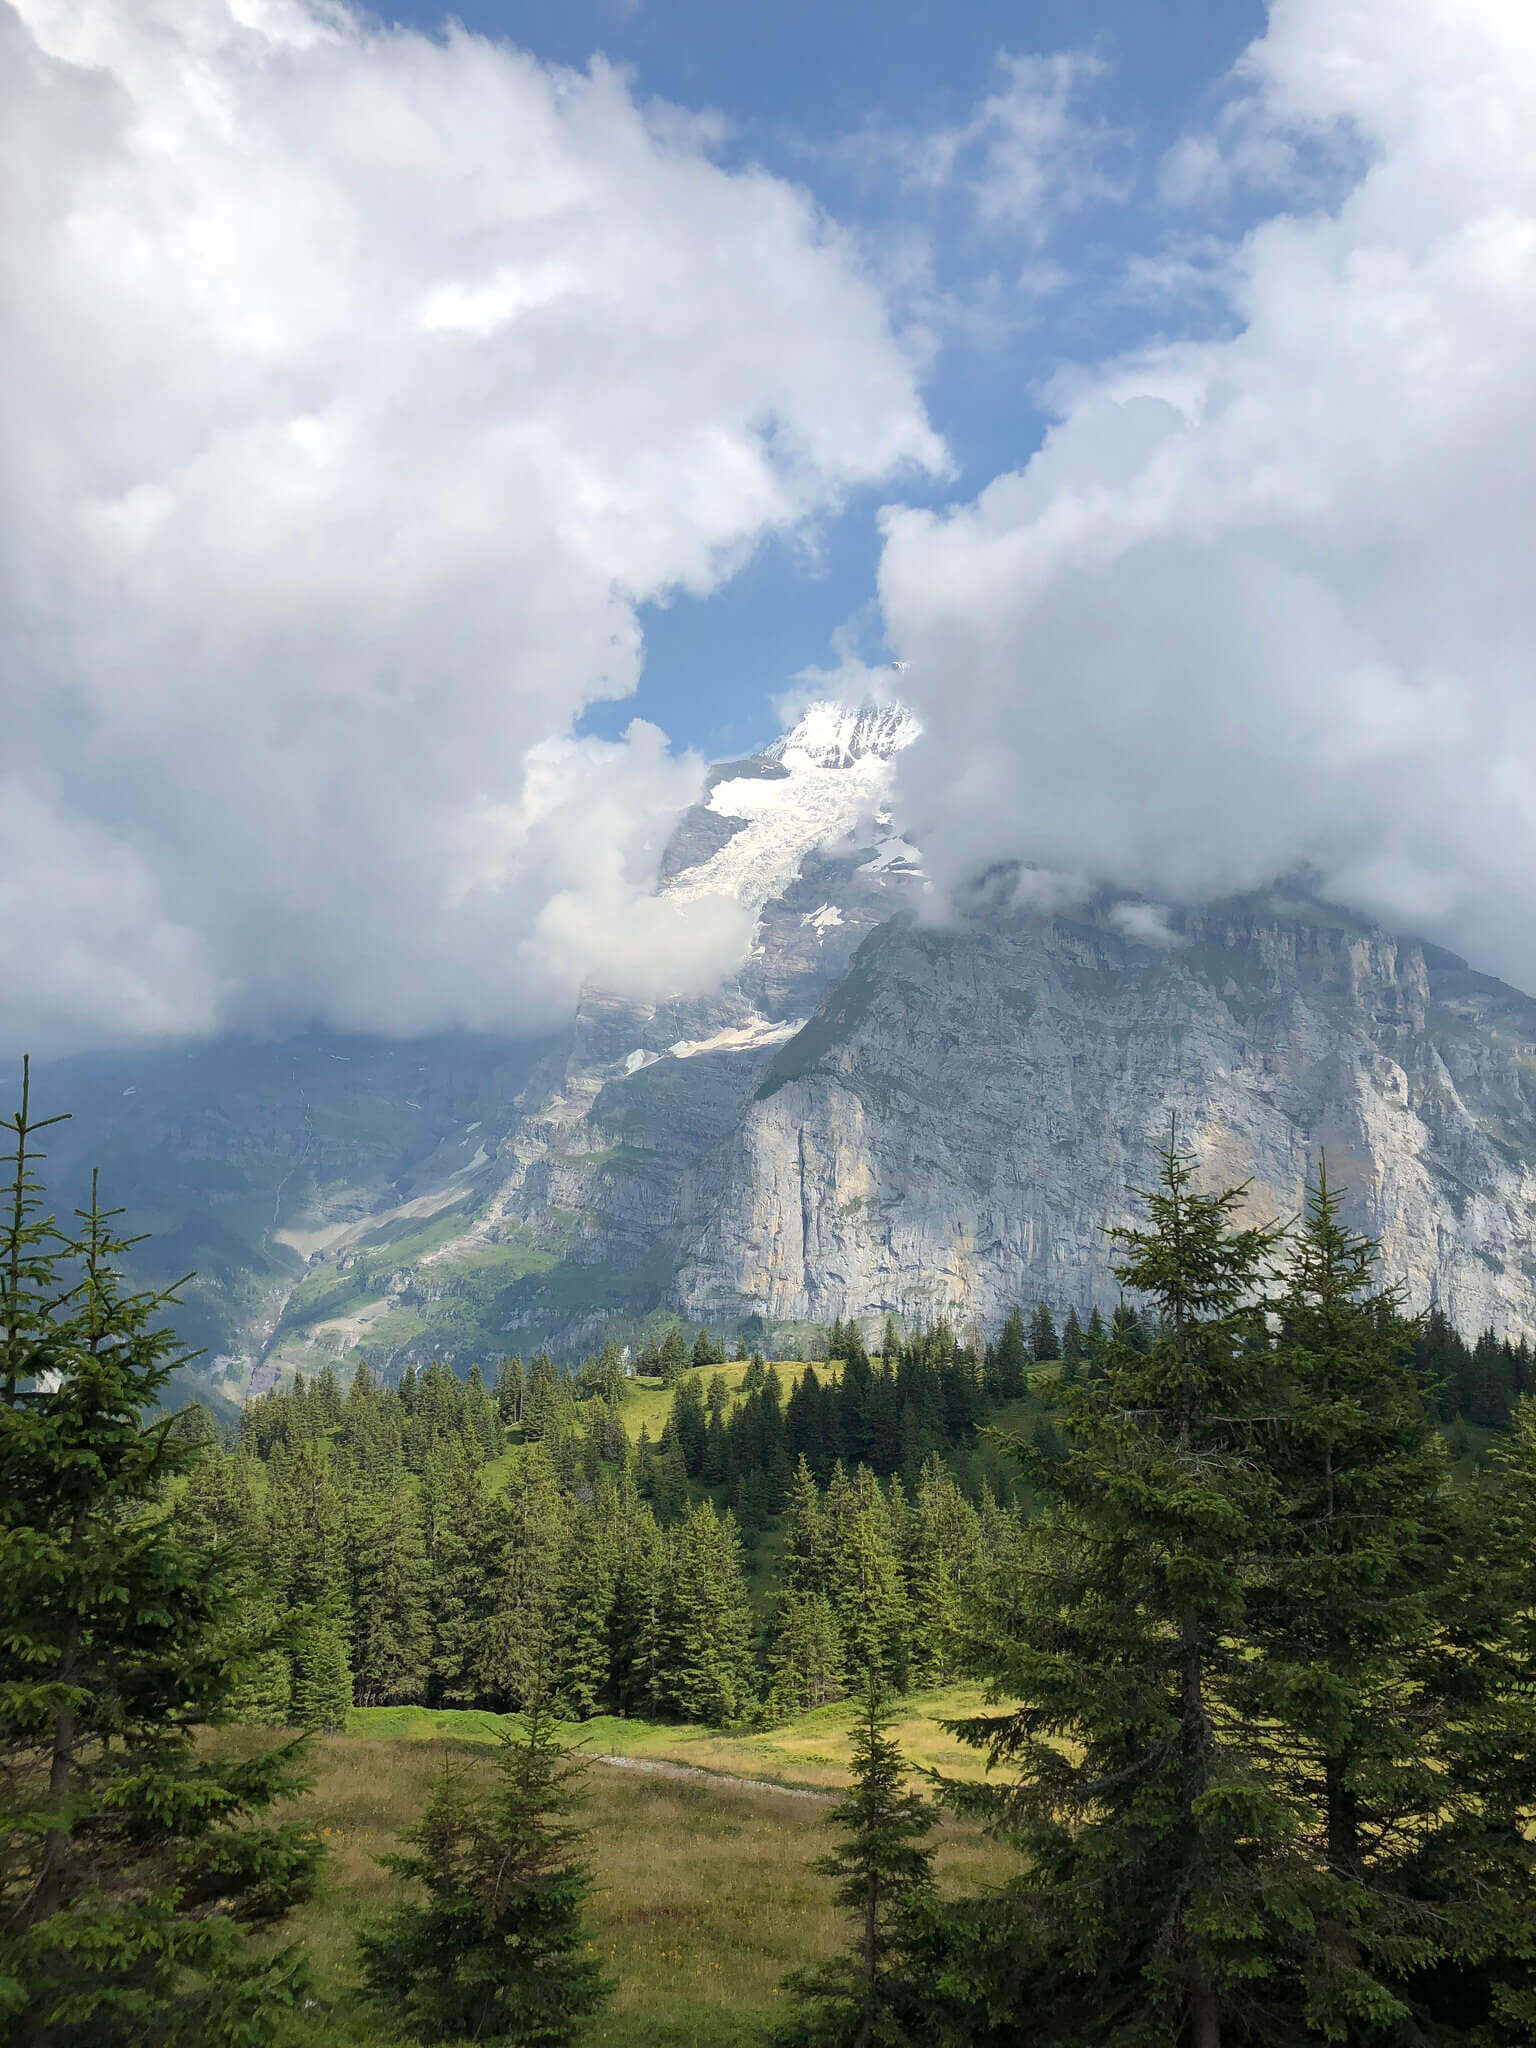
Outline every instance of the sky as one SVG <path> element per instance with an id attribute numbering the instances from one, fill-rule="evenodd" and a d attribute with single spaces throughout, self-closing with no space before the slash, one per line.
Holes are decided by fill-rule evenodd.
<path id="1" fill-rule="evenodd" d="M 749 942 L 737 905 L 656 897 L 659 848 L 707 763 L 762 742 L 797 696 L 901 689 L 926 731 L 902 761 L 901 805 L 945 902 L 980 867 L 1018 860 L 1025 900 L 1064 905 L 1104 886 L 1156 904 L 1201 899 L 1306 866 L 1332 894 L 1536 987 L 1536 703 L 1536 435 L 1536 17 L 1523 0 L 1172 0 L 1147 6 L 485 4 L 369 14 L 317 0 L 0 0 L 0 608 L 7 745 L 0 762 L 0 1039 L 44 1051 L 312 1021 L 379 1031 L 544 1029 L 591 977 L 641 1000 L 711 986 Z"/>

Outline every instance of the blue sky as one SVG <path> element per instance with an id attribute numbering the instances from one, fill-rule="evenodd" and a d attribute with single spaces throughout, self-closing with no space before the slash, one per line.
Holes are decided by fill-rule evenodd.
<path id="1" fill-rule="evenodd" d="M 1126 346 L 1228 317 L 1220 304 L 1152 299 L 1127 289 L 1125 264 L 1162 248 L 1170 226 L 1154 190 L 1158 164 L 1180 135 L 1211 120 L 1232 65 L 1265 24 L 1258 0 L 1157 0 L 1157 4 L 918 4 L 721 6 L 712 0 L 519 4 L 474 0 L 454 12 L 469 30 L 510 41 L 549 62 L 584 68 L 596 52 L 630 72 L 636 91 L 723 116 L 722 163 L 754 162 L 810 188 L 832 217 L 878 239 L 907 228 L 933 238 L 936 276 L 945 290 L 986 310 L 984 322 L 957 320 L 941 335 L 923 384 L 931 416 L 955 459 L 951 478 L 858 493 L 840 517 L 820 520 L 807 545 L 769 540 L 728 584 L 700 602 L 684 596 L 643 610 L 648 659 L 635 696 L 589 709 L 580 729 L 613 736 L 637 713 L 656 721 L 674 741 L 722 759 L 761 740 L 775 725 L 771 702 L 800 670 L 828 665 L 833 632 L 851 626 L 867 659 L 881 652 L 873 597 L 880 545 L 875 515 L 888 497 L 925 505 L 970 498 L 999 472 L 1021 465 L 1038 445 L 1045 423 L 1038 388 L 1062 364 L 1099 361 Z M 1063 51 L 1092 52 L 1104 68 L 1080 97 L 1081 115 L 1110 132 L 1105 157 L 1119 189 L 1114 199 L 1073 210 L 1038 248 L 1024 232 L 980 233 L 955 204 L 905 189 L 889 167 L 848 164 L 847 141 L 873 130 L 926 134 L 960 124 L 999 82 L 999 56 L 1044 56 Z M 389 18 L 430 33 L 440 29 L 443 11 L 430 5 L 388 9 Z M 1014 288 L 1017 272 L 1045 261 L 1062 275 L 1049 292 Z"/>
<path id="2" fill-rule="evenodd" d="M 1102 0 L 1102 5 L 726 7 L 713 0 L 466 0 L 461 31 L 418 0 L 393 21 L 337 1 L 15 0 L 0 11 L 0 133 L 25 167 L 0 255 L 0 337 L 16 402 L 0 460 L 8 774 L 0 863 L 24 916 L 0 931 L 0 982 L 21 990 L 11 1042 L 59 1046 L 304 1016 L 354 1029 L 547 1028 L 589 978 L 638 998 L 714 986 L 749 941 L 736 902 L 655 893 L 657 848 L 700 786 L 697 757 L 732 758 L 768 736 L 797 676 L 863 689 L 858 665 L 895 657 L 924 738 L 902 757 L 894 802 L 942 901 L 979 868 L 1015 859 L 1060 903 L 1102 888 L 1191 903 L 1308 867 L 1340 899 L 1536 986 L 1533 434 L 1536 417 L 1536 12 L 1511 0 Z"/>

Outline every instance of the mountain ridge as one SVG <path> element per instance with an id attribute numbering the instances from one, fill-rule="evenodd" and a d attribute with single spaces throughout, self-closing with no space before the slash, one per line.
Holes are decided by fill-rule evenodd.
<path id="1" fill-rule="evenodd" d="M 918 733 L 899 706 L 814 706 L 760 754 L 715 769 L 673 833 L 656 886 L 681 898 L 722 889 L 754 911 L 749 955 L 712 995 L 642 1005 L 589 989 L 563 1030 L 535 1043 L 459 1034 L 396 1043 L 315 1033 L 264 1046 L 245 1040 L 65 1062 L 48 1076 L 49 1098 L 79 1112 L 61 1151 L 67 1181 L 96 1153 L 115 1192 L 160 1238 L 156 1259 L 203 1268 L 187 1312 L 188 1333 L 211 1348 L 206 1377 L 233 1397 L 276 1375 L 362 1354 L 384 1367 L 439 1354 L 463 1366 L 545 1343 L 567 1355 L 677 1314 L 793 1343 L 810 1321 L 951 1315 L 993 1322 L 1013 1300 L 1111 1301 L 1110 1240 L 1176 1108 L 1207 1176 L 1252 1182 L 1255 1211 L 1294 1211 L 1308 1163 L 1325 1144 L 1353 1207 L 1419 1308 L 1437 1299 L 1464 1327 L 1536 1332 L 1536 1003 L 1441 948 L 1394 935 L 1293 885 L 1196 909 L 1106 896 L 1052 915 L 1019 907 L 1003 875 L 942 926 L 928 920 L 921 857 L 893 816 L 894 760 Z"/>

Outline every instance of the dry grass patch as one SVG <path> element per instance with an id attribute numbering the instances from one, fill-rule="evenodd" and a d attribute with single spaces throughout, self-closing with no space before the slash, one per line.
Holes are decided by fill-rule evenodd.
<path id="1" fill-rule="evenodd" d="M 780 2002 L 779 1982 L 787 1971 L 828 1955 L 846 1937 L 823 1880 L 808 1867 L 829 1843 L 825 1805 L 777 1792 L 663 1778 L 593 1763 L 588 1780 L 589 1845 L 600 1888 L 592 1909 L 594 1946 L 618 1986 L 612 2005 L 590 2030 L 592 2048 L 748 2048 Z M 353 1958 L 356 1930 L 400 1895 L 400 1882 L 378 1862 L 418 1814 L 446 1766 L 490 1778 L 491 1762 L 485 1742 L 347 1736 L 320 1740 L 314 1747 L 314 1786 L 295 1809 L 319 1829 L 330 1853 L 324 1893 L 295 1920 L 327 1996 L 326 2040 L 382 2048 L 396 2037 L 361 2004 Z M 937 1834 L 941 1880 L 952 1893 L 982 1889 L 1007 1875 L 1008 1858 L 972 1830 L 947 1822 Z M 841 1783 L 837 1757 L 847 1751 L 845 1730 L 828 1733 L 825 1756 L 797 1764 L 797 1775 Z M 753 1760 L 740 1744 L 720 1743 L 719 1764 L 734 1771 Z M 706 1762 L 690 1744 L 686 1762 Z"/>

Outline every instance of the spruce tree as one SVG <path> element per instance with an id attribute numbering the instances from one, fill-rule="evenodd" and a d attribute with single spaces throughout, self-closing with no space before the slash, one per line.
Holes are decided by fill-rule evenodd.
<path id="1" fill-rule="evenodd" d="M 1009 1309 L 993 1355 L 993 1388 L 996 1398 L 1005 1401 L 1016 1399 L 1024 1392 L 1031 1360 L 1031 1353 L 1020 1309 L 1016 1306 Z"/>
<path id="2" fill-rule="evenodd" d="M 655 1690 L 663 1711 L 679 1719 L 719 1726 L 735 1721 L 749 1709 L 757 1689 L 752 1649 L 754 1631 L 733 1517 L 719 1514 L 707 1499 L 695 1506 L 671 1536 L 660 1606 Z"/>
<path id="3" fill-rule="evenodd" d="M 890 1697 L 875 1673 L 867 1675 L 852 1744 L 851 1785 L 828 1818 L 843 1834 L 834 1852 L 816 1862 L 816 1870 L 837 1880 L 835 1896 L 855 1924 L 850 1949 L 823 1968 L 788 1980 L 800 2010 L 774 2033 L 775 2048 L 927 2048 L 928 2039 L 910 1980 L 909 1951 L 919 1912 L 933 1894 L 932 1851 L 924 1839 L 934 1825 L 934 1812 L 919 1796 L 903 1790 L 904 1760 L 890 1733 Z"/>
<path id="4" fill-rule="evenodd" d="M 1404 1867 L 1401 1880 L 1430 1916 L 1440 1953 L 1406 1985 L 1412 2007 L 1429 2025 L 1458 2023 L 1478 2041 L 1509 2048 L 1536 2039 L 1536 1578 L 1536 1406 L 1527 1398 L 1514 1407 L 1509 1435 L 1493 1450 L 1488 1484 L 1456 1489 L 1453 1498 L 1461 1527 L 1449 1601 L 1440 1601 L 1444 1633 L 1420 1668 L 1420 1679 L 1439 1706 L 1434 1746 L 1443 1781 L 1442 1797 L 1417 1853 Z"/>
<path id="5" fill-rule="evenodd" d="M 1054 1319 L 1048 1304 L 1041 1300 L 1034 1313 L 1030 1328 L 1030 1351 L 1035 1364 L 1060 1359 L 1061 1353 Z"/>
<path id="6" fill-rule="evenodd" d="M 477 1798 L 463 1776 L 445 1772 L 443 1783 L 406 1839 L 413 1853 L 385 1859 L 394 1870 L 423 1889 L 425 1901 L 411 1900 L 358 1940 L 366 1988 L 388 2022 L 422 2043 L 471 2040 L 488 2048 L 569 2048 L 612 1989 L 589 1952 L 586 1912 L 594 1881 L 573 1816 L 580 1802 L 581 1766 L 560 1743 L 544 1686 L 532 1668 L 518 1683 L 529 1700 L 521 1734 L 502 1737 L 492 1793 Z"/>
<path id="7" fill-rule="evenodd" d="M 1271 1562 L 1248 1593 L 1246 1630 L 1250 1651 L 1240 1670 L 1246 1710 L 1298 1808 L 1314 1873 L 1305 1892 L 1311 1925 L 1300 1946 L 1297 2001 L 1309 2026 L 1332 2038 L 1415 2037 L 1427 2023 L 1402 1969 L 1411 1954 L 1420 1968 L 1476 1945 L 1477 1927 L 1449 1899 L 1429 1912 L 1409 1868 L 1460 1803 L 1446 1764 L 1445 1740 L 1456 1711 L 1434 1679 L 1451 1578 L 1456 1520 L 1443 1450 L 1425 1414 L 1413 1358 L 1414 1333 L 1394 1292 L 1376 1284 L 1374 1243 L 1345 1229 L 1322 1162 L 1293 1242 L 1280 1310 L 1280 1354 L 1287 1400 L 1267 1443 L 1280 1507 Z"/>
<path id="8" fill-rule="evenodd" d="M 597 1508 L 606 1529 L 614 1567 L 608 1619 L 608 1664 L 611 1689 L 617 1711 L 626 1714 L 654 1711 L 661 1604 L 664 1580 L 664 1538 L 648 1505 L 642 1500 L 632 1482 L 625 1478 L 616 1487 L 599 1492 Z"/>
<path id="9" fill-rule="evenodd" d="M 664 1384 L 673 1386 L 680 1379 L 689 1362 L 688 1348 L 679 1327 L 674 1324 L 668 1330 L 657 1355 L 656 1368 Z"/>
<path id="10" fill-rule="evenodd" d="M 1260 1451 L 1273 1412 L 1262 1294 L 1279 1233 L 1234 1222 L 1242 1190 L 1196 1195 L 1189 1164 L 1170 1137 L 1158 1188 L 1144 1197 L 1148 1227 L 1120 1233 L 1122 1283 L 1158 1303 L 1162 1332 L 1145 1355 L 1125 1341 L 1106 1346 L 1099 1373 L 1069 1390 L 1061 1415 L 1066 1457 L 1049 1461 L 1015 1441 L 1045 1510 L 1031 1529 L 1025 1570 L 991 1575 L 973 1638 L 974 1661 L 997 1694 L 1020 1702 L 1015 1710 L 975 1717 L 959 1731 L 1017 1775 L 979 1790 L 951 1789 L 957 1803 L 981 1808 L 1018 1841 L 1028 1866 L 1020 1885 L 1020 1951 L 1008 1965 L 1042 2018 L 1076 2007 L 1095 2013 L 1095 2041 L 1167 2040 L 1218 2048 L 1233 2013 L 1261 2009 L 1294 1900 L 1288 1803 L 1259 1779 L 1225 1709 L 1238 1667 L 1245 1598 L 1244 1558 L 1273 1541 L 1277 1509 Z"/>
<path id="11" fill-rule="evenodd" d="M 350 1653 L 352 1618 L 348 1596 L 345 1510 L 323 1446 L 309 1440 L 269 1468 L 266 1557 L 270 1585 L 294 1616 L 291 1641 L 292 1685 L 288 1716 L 294 1725 L 312 1732 L 342 1730 L 353 1699 Z"/>
<path id="12" fill-rule="evenodd" d="M 574 1506 L 567 1511 L 559 1596 L 558 1659 L 554 1694 L 567 1717 L 583 1721 L 604 1710 L 610 1691 L 609 1624 L 614 1595 L 614 1564 L 607 1532 L 594 1512 Z"/>
<path id="13" fill-rule="evenodd" d="M 826 1591 L 827 1535 L 821 1496 L 804 1455 L 799 1459 L 790 1484 L 783 1517 L 782 1573 L 786 1589 L 799 1593 Z"/>
<path id="14" fill-rule="evenodd" d="M 498 1370 L 495 1397 L 500 1420 L 505 1429 L 517 1428 L 521 1425 L 525 1385 L 521 1357 L 513 1356 L 503 1360 Z"/>
<path id="15" fill-rule="evenodd" d="M 787 1719 L 842 1697 L 847 1687 L 842 1637 L 831 1604 L 822 1593 L 784 1591 L 777 1602 L 768 1661 L 768 1711 L 775 1719 Z"/>
<path id="16" fill-rule="evenodd" d="M 1061 1357 L 1064 1367 L 1075 1368 L 1082 1360 L 1084 1344 L 1084 1335 L 1075 1307 L 1069 1309 L 1062 1334 Z"/>
<path id="17" fill-rule="evenodd" d="M 908 1516 L 903 1554 L 908 1596 L 912 1682 L 922 1685 L 948 1683 L 956 1674 L 962 1645 L 964 1614 L 974 1584 L 980 1539 L 976 1514 L 960 1493 L 952 1475 L 935 1455 L 923 1466 Z"/>
<path id="18" fill-rule="evenodd" d="M 292 1687 L 290 1634 L 262 1567 L 262 1519 L 251 1477 L 255 1459 L 205 1448 L 185 1477 L 177 1506 L 177 1525 L 188 1546 L 215 1559 L 215 1568 L 227 1577 L 229 1605 L 225 1627 L 239 1676 L 226 1704 L 230 1720 L 269 1726 L 288 1721 Z"/>
<path id="19" fill-rule="evenodd" d="M 117 1269 L 131 1245 L 92 1198 L 71 1235 L 42 1214 L 26 1067 L 20 1107 L 12 1117 L 8 1198 L 0 1222 L 0 2011 L 5 2039 L 21 2048 L 255 2048 L 289 2038 L 307 1989 L 295 1950 L 251 1943 L 247 1929 L 277 1922 L 313 1888 L 320 1850 L 307 1830 L 266 1825 L 265 1810 L 297 1789 L 294 1748 L 231 1759 L 194 1741 L 195 1730 L 228 1720 L 240 1674 L 233 1547 L 189 1545 L 166 1507 L 166 1487 L 206 1453 L 154 1405 L 182 1357 L 159 1319 L 174 1297 L 129 1291 Z"/>
<path id="20" fill-rule="evenodd" d="M 872 1473 L 861 1467 L 851 1480 L 839 1465 L 828 1487 L 825 1502 L 826 1547 L 825 1582 L 850 1664 L 860 1669 L 873 1669 L 899 1688 L 907 1683 L 910 1623 L 904 1582 L 889 1507 Z"/>
<path id="21" fill-rule="evenodd" d="M 462 1673 L 453 1689 L 456 1698 L 505 1710 L 526 1706 L 522 1690 L 530 1670 L 526 1645 L 536 1642 L 550 1646 L 551 1660 L 558 1656 L 562 1605 L 569 1593 L 567 1564 L 572 1504 L 559 1485 L 547 1447 L 536 1442 L 517 1460 L 504 1494 L 487 1502 L 479 1546 L 468 1562 L 479 1580 L 473 1618 L 466 1635 Z M 553 1667 L 539 1669 L 539 1680 L 553 1694 L 557 1681 Z"/>
<path id="22" fill-rule="evenodd" d="M 427 1553 L 419 1497 L 404 1484 L 402 1477 L 385 1491 L 359 1486 L 349 1508 L 350 1609 L 352 1618 L 351 1659 L 356 1699 L 361 1706 L 418 1701 L 425 1696 L 432 1644 Z"/>

